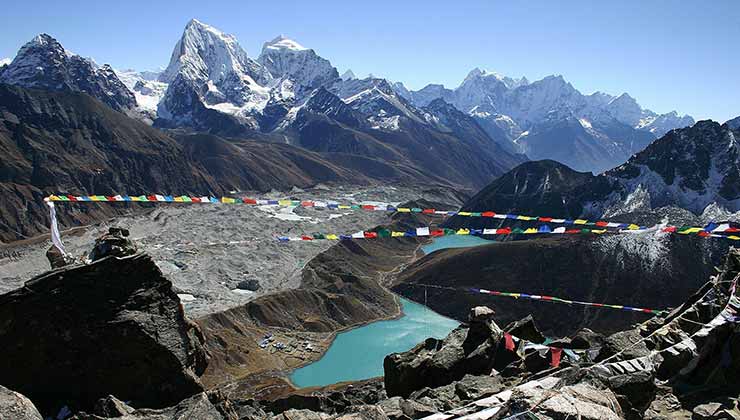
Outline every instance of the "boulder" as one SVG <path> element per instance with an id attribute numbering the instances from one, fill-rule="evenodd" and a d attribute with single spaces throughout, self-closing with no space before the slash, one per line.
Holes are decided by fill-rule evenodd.
<path id="1" fill-rule="evenodd" d="M 599 389 L 587 384 L 581 383 L 556 389 L 552 389 L 538 385 L 536 382 L 527 386 L 515 388 L 509 401 L 509 414 L 513 415 L 528 410 L 543 418 L 561 419 L 572 418 L 596 420 L 617 420 L 622 418 L 615 395 L 607 389 Z"/>
<path id="2" fill-rule="evenodd" d="M 55 269 L 63 267 L 69 264 L 69 262 L 58 248 L 53 244 L 47 251 L 45 255 L 50 265 L 51 269 Z"/>
<path id="3" fill-rule="evenodd" d="M 198 378 L 207 365 L 207 355 L 203 348 L 203 338 L 197 326 L 186 318 L 182 306 L 169 281 L 163 275 L 149 256 L 140 254 L 122 258 L 106 257 L 88 265 L 73 265 L 41 275 L 25 283 L 24 287 L 0 296 L 0 377 L 5 385 L 12 387 L 30 397 L 44 413 L 53 412 L 63 405 L 78 409 L 91 409 L 100 398 L 114 395 L 139 407 L 160 408 L 170 406 L 204 390 Z"/>
<path id="4" fill-rule="evenodd" d="M 722 404 L 716 402 L 712 402 L 698 405 L 692 410 L 692 420 L 711 420 L 723 418 L 723 417 L 717 416 L 722 408 Z"/>
<path id="5" fill-rule="evenodd" d="M 506 326 L 503 330 L 514 336 L 537 344 L 541 344 L 545 342 L 545 336 L 539 331 L 531 314 L 522 319 L 511 323 Z"/>
<path id="6" fill-rule="evenodd" d="M 131 407 L 112 396 L 101 399 L 92 414 L 81 412 L 74 415 L 68 420 L 107 420 L 111 419 L 122 420 L 176 420 L 187 419 L 210 420 L 235 420 L 239 418 L 237 414 L 219 392 L 202 392 L 184 400 L 170 407 L 158 409 L 135 409 Z"/>
<path id="7" fill-rule="evenodd" d="M 0 386 L 0 420 L 43 420 L 42 416 L 32 402 L 27 398 L 21 394 Z"/>
<path id="8" fill-rule="evenodd" d="M 608 386 L 616 395 L 623 412 L 627 419 L 636 419 L 640 418 L 656 397 L 657 388 L 652 373 L 648 371 L 637 371 L 633 372 L 614 376 L 608 379 Z"/>
<path id="9" fill-rule="evenodd" d="M 318 413 L 308 410 L 300 410 L 292 409 L 287 411 L 271 417 L 269 417 L 269 420 L 326 420 L 330 419 L 330 415 L 322 413 Z"/>
<path id="10" fill-rule="evenodd" d="M 611 335 L 605 339 L 596 361 L 602 361 L 620 352 L 620 356 L 615 360 L 627 360 L 647 356 L 650 352 L 643 338 L 637 330 L 632 329 L 623 331 Z"/>
<path id="11" fill-rule="evenodd" d="M 94 414 L 103 417 L 121 417 L 132 413 L 136 410 L 115 397 L 116 396 L 109 395 L 108 397 L 102 398 L 96 403 L 94 410 Z"/>
<path id="12" fill-rule="evenodd" d="M 259 280 L 254 278 L 250 278 L 250 279 L 243 280 L 238 283 L 236 287 L 237 288 L 243 290 L 254 291 L 258 291 L 260 288 L 260 284 Z"/>
<path id="13" fill-rule="evenodd" d="M 348 407 L 376 403 L 385 398 L 382 380 L 372 379 L 359 383 L 351 384 L 337 388 L 332 387 L 328 390 L 319 390 L 304 394 L 300 393 L 293 394 L 273 400 L 260 402 L 265 411 L 277 414 L 292 409 L 304 409 L 332 414 L 344 412 Z"/>
<path id="14" fill-rule="evenodd" d="M 605 338 L 602 334 L 597 333 L 587 328 L 583 328 L 577 332 L 571 339 L 570 348 L 577 349 L 591 349 L 599 347 L 603 345 Z"/>
<path id="15" fill-rule="evenodd" d="M 347 413 L 330 417 L 333 420 L 391 420 L 385 414 L 381 408 L 373 405 L 363 405 L 361 406 L 353 407 L 351 411 Z"/>

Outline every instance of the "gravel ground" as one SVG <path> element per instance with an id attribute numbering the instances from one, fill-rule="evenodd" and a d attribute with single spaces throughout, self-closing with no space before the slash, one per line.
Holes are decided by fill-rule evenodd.
<path id="1" fill-rule="evenodd" d="M 123 218 L 89 227 L 74 235 L 62 235 L 67 251 L 74 256 L 83 256 L 90 250 L 95 239 L 111 225 L 127 227 L 139 248 L 152 256 L 162 271 L 171 279 L 190 316 L 196 317 L 240 305 L 262 294 L 299 286 L 301 270 L 310 259 L 330 246 L 334 241 L 318 241 L 281 244 L 273 238 L 277 235 L 322 232 L 349 233 L 378 225 L 388 220 L 388 213 L 362 211 L 307 208 L 287 208 L 221 204 L 166 204 L 148 214 Z M 21 287 L 25 281 L 47 270 L 49 266 L 45 254 L 51 242 L 4 248 L 0 253 L 0 294 Z M 290 193 L 274 193 L 263 195 L 270 198 L 317 199 L 324 200 L 398 203 L 426 195 L 413 188 L 378 187 L 355 189 L 349 187 L 332 189 L 320 187 L 309 191 L 294 190 Z M 58 212 L 64 211 L 63 204 L 58 204 Z M 259 290 L 250 291 L 256 283 Z"/>

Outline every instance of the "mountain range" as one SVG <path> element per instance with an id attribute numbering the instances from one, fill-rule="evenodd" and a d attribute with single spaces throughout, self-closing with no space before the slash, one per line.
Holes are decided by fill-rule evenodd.
<path id="1" fill-rule="evenodd" d="M 550 76 L 538 81 L 509 78 L 475 68 L 456 90 L 434 84 L 413 92 L 402 85 L 377 77 L 357 78 L 350 70 L 341 75 L 327 59 L 283 35 L 265 43 L 258 58 L 249 57 L 235 38 L 194 19 L 187 24 L 166 68 L 157 72 L 119 71 L 70 52 L 51 36 L 41 33 L 23 46 L 11 62 L 0 66 L 0 147 L 4 157 L 0 164 L 0 186 L 9 198 L 0 209 L 4 241 L 44 231 L 46 210 L 37 203 L 43 195 L 54 193 L 211 193 L 305 186 L 321 182 L 359 183 L 388 182 L 440 184 L 473 191 L 488 185 L 470 205 L 500 209 L 507 197 L 494 194 L 495 201 L 482 199 L 492 191 L 547 191 L 562 173 L 571 182 L 583 182 L 585 192 L 567 203 L 573 213 L 605 215 L 672 204 L 700 213 L 714 205 L 733 211 L 739 210 L 737 140 L 738 118 L 721 125 L 708 121 L 698 123 L 674 113 L 659 115 L 640 107 L 630 95 L 581 94 L 560 76 Z M 100 217 L 95 211 L 74 213 L 67 222 L 77 224 Z M 554 161 L 525 163 L 529 159 Z"/>
<path id="2" fill-rule="evenodd" d="M 598 173 L 618 165 L 672 129 L 690 126 L 695 122 L 690 116 L 681 116 L 675 111 L 660 115 L 642 107 L 627 92 L 616 97 L 599 91 L 587 96 L 577 90 L 561 76 L 550 76 L 532 83 L 524 77 L 515 79 L 475 68 L 456 89 L 449 89 L 439 84 L 431 84 L 417 91 L 410 91 L 401 83 L 394 84 L 394 90 L 417 106 L 424 106 L 433 100 L 441 98 L 474 117 L 487 132 L 511 151 L 525 153 L 531 160 L 554 159 L 575 169 Z"/>
<path id="3" fill-rule="evenodd" d="M 491 209 L 501 213 L 540 215 L 566 219 L 593 218 L 636 217 L 628 215 L 648 214 L 658 218 L 650 223 L 659 223 L 664 218 L 675 221 L 678 217 L 674 209 L 687 210 L 704 221 L 737 220 L 740 209 L 740 130 L 729 123 L 721 124 L 708 120 L 699 122 L 691 127 L 673 130 L 618 167 L 599 175 L 576 171 L 558 162 L 547 160 L 526 162 L 495 180 L 463 205 L 463 210 L 472 211 Z M 453 217 L 445 223 L 449 227 L 479 227 L 494 227 L 497 219 L 482 218 L 472 221 L 464 217 Z"/>
<path id="4" fill-rule="evenodd" d="M 110 66 L 99 66 L 90 60 L 70 53 L 49 35 L 40 35 L 21 48 L 15 59 L 5 67 L 0 82 L 25 87 L 72 90 L 85 92 L 115 108 L 163 129 L 183 129 L 220 135 L 242 137 L 260 133 L 279 141 L 306 147 L 306 134 L 336 136 L 337 126 L 330 133 L 316 132 L 316 126 L 298 118 L 308 108 L 333 120 L 338 109 L 318 109 L 310 102 L 317 96 L 324 101 L 327 95 L 333 95 L 355 113 L 353 120 L 343 120 L 342 137 L 353 137 L 359 132 L 385 145 L 401 131 L 406 136 L 427 137 L 450 131 L 438 122 L 444 118 L 430 111 L 441 107 L 426 108 L 439 98 L 473 119 L 488 137 L 488 157 L 526 155 L 530 160 L 554 159 L 577 170 L 600 172 L 617 166 L 672 129 L 693 125 L 694 119 L 674 112 L 660 115 L 643 108 L 629 94 L 614 96 L 599 92 L 583 95 L 561 76 L 550 76 L 532 83 L 524 77 L 517 79 L 478 69 L 472 70 L 458 88 L 452 89 L 439 85 L 429 85 L 419 91 L 410 91 L 401 83 L 374 77 L 358 79 L 350 69 L 341 75 L 329 61 L 303 45 L 282 35 L 264 44 L 259 57 L 251 58 L 232 36 L 193 18 L 186 26 L 172 53 L 167 67 L 160 72 L 113 71 Z M 499 169 L 507 166 L 498 162 Z"/>

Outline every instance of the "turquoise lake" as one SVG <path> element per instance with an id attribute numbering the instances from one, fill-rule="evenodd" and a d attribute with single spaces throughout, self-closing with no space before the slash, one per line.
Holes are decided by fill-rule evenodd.
<path id="1" fill-rule="evenodd" d="M 322 386 L 344 381 L 360 380 L 384 375 L 383 362 L 385 356 L 394 352 L 402 352 L 408 350 L 429 337 L 442 338 L 460 324 L 456 321 L 442 316 L 417 303 L 400 298 L 404 316 L 394 320 L 379 321 L 338 334 L 329 349 L 319 361 L 298 369 L 291 374 L 290 379 L 298 387 Z"/>
<path id="2" fill-rule="evenodd" d="M 490 244 L 494 241 L 490 241 L 477 236 L 465 235 L 451 235 L 449 236 L 442 236 L 434 239 L 432 243 L 422 246 L 423 253 L 428 254 L 440 249 L 470 247 L 481 245 Z"/>
<path id="3" fill-rule="evenodd" d="M 457 321 L 441 316 L 422 305 L 400 297 L 404 316 L 393 320 L 379 321 L 338 334 L 336 338 L 324 356 L 318 361 L 294 371 L 289 378 L 298 387 L 322 386 L 340 382 L 366 379 L 383 375 L 383 361 L 386 355 L 396 352 L 402 352 L 408 350 L 429 337 L 442 338 L 459 325 Z M 423 252 L 428 254 L 439 249 L 469 247 L 487 244 L 492 242 L 476 236 L 462 235 L 452 235 L 435 238 L 432 243 L 422 247 Z"/>

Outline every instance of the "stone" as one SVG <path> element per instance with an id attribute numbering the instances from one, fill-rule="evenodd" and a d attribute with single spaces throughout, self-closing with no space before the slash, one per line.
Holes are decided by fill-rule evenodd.
<path id="1" fill-rule="evenodd" d="M 99 399 L 94 408 L 94 414 L 103 417 L 121 417 L 132 413 L 136 410 L 111 395 L 101 399 Z"/>
<path id="2" fill-rule="evenodd" d="M 494 318 L 495 312 L 490 308 L 483 306 L 479 306 L 471 309 L 468 316 L 468 320 L 471 324 L 478 323 L 486 323 Z"/>
<path id="3" fill-rule="evenodd" d="M 514 336 L 537 344 L 541 344 L 545 342 L 545 337 L 539 330 L 536 325 L 532 316 L 533 315 L 528 315 L 528 316 L 518 321 L 513 322 L 507 325 L 503 330 Z"/>
<path id="4" fill-rule="evenodd" d="M 583 328 L 577 332 L 571 339 L 570 348 L 577 349 L 588 349 L 592 348 L 601 347 L 605 339 L 603 335 L 595 332 L 587 328 Z"/>
<path id="5" fill-rule="evenodd" d="M 21 394 L 8 389 L 0 385 L 0 420 L 43 420 L 41 415 L 33 403 L 28 398 Z"/>
<path id="6" fill-rule="evenodd" d="M 464 402 L 481 398 L 500 392 L 504 387 L 504 385 L 499 377 L 486 375 L 481 376 L 467 375 L 460 380 L 454 383 L 455 391 L 460 400 Z"/>
<path id="7" fill-rule="evenodd" d="M 242 290 L 257 291 L 260 289 L 260 284 L 258 279 L 255 279 L 251 278 L 249 279 L 243 280 L 238 283 L 236 287 L 237 288 Z"/>
<path id="8" fill-rule="evenodd" d="M 58 248 L 54 244 L 46 251 L 46 257 L 50 264 L 51 269 L 55 269 L 63 267 L 68 265 L 68 261 Z"/>
<path id="9" fill-rule="evenodd" d="M 89 257 L 90 261 L 96 261 L 107 256 L 111 256 L 122 257 L 137 254 L 137 247 L 128 237 L 130 232 L 125 228 L 111 227 L 106 234 L 97 239 Z"/>
<path id="10" fill-rule="evenodd" d="M 0 376 L 4 384 L 14 388 L 31 398 L 42 412 L 50 414 L 64 405 L 89 410 L 102 398 L 113 395 L 138 407 L 160 408 L 170 406 L 204 390 L 197 376 L 205 370 L 208 358 L 203 346 L 203 337 L 198 327 L 187 318 L 177 296 L 150 256 L 138 254 L 123 258 L 107 257 L 87 265 L 73 265 L 41 275 L 25 283 L 24 287 L 0 296 L 0 343 Z"/>
<path id="11" fill-rule="evenodd" d="M 298 410 L 292 409 L 268 418 L 271 420 L 327 420 L 331 417 L 327 414 L 322 413 L 318 413 L 308 410 Z"/>
<path id="12" fill-rule="evenodd" d="M 598 356 L 596 361 L 602 361 L 620 352 L 620 357 L 614 360 L 627 360 L 647 356 L 650 352 L 643 338 L 637 330 L 627 330 L 613 334 L 606 338 Z"/>
<path id="13" fill-rule="evenodd" d="M 653 375 L 648 371 L 638 371 L 614 376 L 608 379 L 608 386 L 616 395 L 623 412 L 627 418 L 640 418 L 642 413 L 647 409 L 655 398 L 657 390 Z"/>
<path id="14" fill-rule="evenodd" d="M 402 397 L 395 396 L 381 401 L 378 404 L 378 405 L 387 417 L 392 420 L 405 420 L 412 418 L 408 416 L 403 412 L 401 405 L 404 400 Z"/>
<path id="15" fill-rule="evenodd" d="M 202 392 L 184 400 L 173 406 L 159 409 L 146 409 L 148 408 L 137 409 L 122 415 L 109 417 L 96 414 L 77 413 L 67 420 L 107 420 L 111 419 L 122 420 L 180 420 L 187 419 L 210 420 L 239 420 L 236 412 L 229 410 L 225 410 L 218 393 L 208 393 Z"/>
<path id="16" fill-rule="evenodd" d="M 385 414 L 381 408 L 373 405 L 354 406 L 350 412 L 331 417 L 332 420 L 391 420 Z"/>
<path id="17" fill-rule="evenodd" d="M 697 420 L 711 420 L 723 418 L 724 417 L 717 416 L 722 408 L 722 403 L 712 402 L 698 405 L 692 410 L 692 419 Z"/>
<path id="18" fill-rule="evenodd" d="M 518 387 L 514 389 L 508 405 L 511 415 L 529 410 L 538 416 L 556 419 L 575 418 L 595 420 L 614 420 L 621 419 L 621 412 L 615 395 L 607 389 L 599 389 L 587 384 L 577 384 L 556 389 L 551 389 L 535 382 L 525 387 Z"/>

